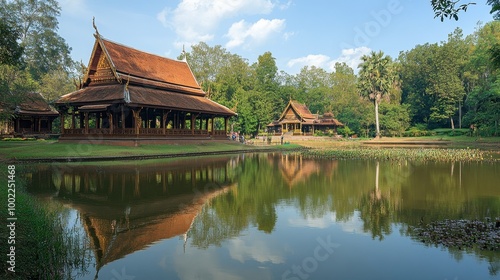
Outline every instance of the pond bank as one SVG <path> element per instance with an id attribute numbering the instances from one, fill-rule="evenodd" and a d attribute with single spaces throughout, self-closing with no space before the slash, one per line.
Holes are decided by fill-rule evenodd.
<path id="1" fill-rule="evenodd" d="M 185 145 L 180 144 L 174 145 L 145 145 L 137 147 L 110 146 L 100 145 L 68 143 L 61 143 L 46 141 L 6 142 L 0 141 L 0 160 L 5 162 L 12 163 L 51 162 L 77 162 L 100 161 L 152 159 L 200 156 L 228 154 L 285 151 L 293 151 L 305 149 L 298 145 L 289 144 L 285 145 L 261 146 L 244 145 L 236 142 L 204 143 L 196 145 L 191 144 Z"/>

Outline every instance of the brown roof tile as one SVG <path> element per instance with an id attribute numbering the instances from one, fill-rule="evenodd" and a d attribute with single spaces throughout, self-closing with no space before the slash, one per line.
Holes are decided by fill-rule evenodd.
<path id="1" fill-rule="evenodd" d="M 46 101 L 40 93 L 28 93 L 26 96 L 24 101 L 17 107 L 15 111 L 17 114 L 40 115 L 58 116 L 58 111 L 51 107 Z"/>
<path id="2" fill-rule="evenodd" d="M 165 90 L 146 87 L 134 86 L 128 86 L 116 84 L 114 85 L 107 85 L 88 87 L 63 96 L 58 100 L 56 104 L 61 105 L 68 103 L 76 106 L 94 104 L 108 104 L 114 102 L 121 103 L 125 103 L 124 94 L 126 86 L 130 94 L 130 106 L 148 106 L 162 108 L 166 109 L 181 110 L 204 113 L 211 113 L 232 116 L 236 114 L 226 107 L 202 96 L 191 95 Z"/>
<path id="3" fill-rule="evenodd" d="M 175 60 L 148 53 L 100 38 L 117 72 L 123 74 L 122 79 L 127 79 L 126 75 L 131 75 L 137 77 L 153 81 L 166 83 L 201 90 L 187 62 Z"/>

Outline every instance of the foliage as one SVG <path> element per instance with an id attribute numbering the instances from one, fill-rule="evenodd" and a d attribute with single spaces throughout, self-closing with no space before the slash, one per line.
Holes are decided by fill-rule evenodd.
<path id="1" fill-rule="evenodd" d="M 23 58 L 30 72 L 35 79 L 39 79 L 43 74 L 62 67 L 66 70 L 73 68 L 73 62 L 70 56 L 71 49 L 66 43 L 64 39 L 57 34 L 58 22 L 57 18 L 60 14 L 60 8 L 57 0 L 22 0 L 8 1 L 2 0 L 2 8 L 0 8 L 0 15 L 15 23 L 17 27 L 17 31 L 20 35 L 20 44 L 24 49 Z"/>
<path id="2" fill-rule="evenodd" d="M 377 160 L 400 161 L 405 161 L 409 160 L 414 161 L 439 161 L 443 162 L 464 161 L 474 161 L 472 162 L 490 160 L 494 161 L 495 159 L 488 157 L 485 152 L 477 149 L 433 149 L 429 148 L 425 149 L 396 148 L 391 149 L 365 148 L 347 148 L 343 149 L 322 149 L 306 150 L 302 152 L 305 156 L 315 158 L 348 159 L 366 159 Z"/>
<path id="3" fill-rule="evenodd" d="M 445 18 L 446 18 L 458 20 L 458 13 L 461 11 L 466 11 L 469 5 L 473 5 L 476 3 L 472 3 L 460 4 L 459 6 L 455 6 L 457 5 L 459 1 L 449 0 L 431 0 L 431 4 L 433 9 L 435 13 L 435 17 L 439 17 L 443 22 Z"/>
<path id="4" fill-rule="evenodd" d="M 337 130 L 337 131 L 339 135 L 343 135 L 344 137 L 348 137 L 353 134 L 355 133 L 349 128 L 350 127 L 346 125 L 342 127 L 339 127 Z"/>
<path id="5" fill-rule="evenodd" d="M 458 14 L 462 11 L 466 12 L 470 5 L 475 5 L 474 2 L 463 3 L 459 4 L 460 0 L 431 0 L 431 5 L 435 13 L 435 18 L 438 17 L 443 21 L 446 18 L 458 20 L 459 19 Z M 492 7 L 490 13 L 493 14 L 494 19 L 498 20 L 500 17 L 500 0 L 487 0 L 486 3 Z"/>
<path id="6" fill-rule="evenodd" d="M 395 69 L 395 65 L 389 56 L 384 56 L 384 52 L 380 51 L 377 53 L 372 51 L 369 56 L 365 54 L 362 58 L 362 62 L 359 66 L 360 70 L 358 87 L 362 95 L 372 100 L 375 106 L 376 137 L 380 136 L 379 112 L 378 108 L 383 98 L 388 99 L 390 98 L 389 93 L 399 87 L 399 80 Z"/>
<path id="7" fill-rule="evenodd" d="M 21 56 L 23 52 L 23 48 L 19 44 L 17 41 L 20 37 L 20 34 L 16 28 L 13 22 L 9 22 L 6 17 L 1 17 L 0 20 L 0 64 L 15 65 L 19 64 Z"/>
<path id="8" fill-rule="evenodd" d="M 2 106 L 3 110 L 0 110 L 0 119 L 7 118 L 11 116 L 16 108 L 25 98 L 25 93 L 35 91 L 38 87 L 37 82 L 32 79 L 30 74 L 27 70 L 23 70 L 16 66 L 4 65 L 0 65 L 0 103 Z"/>
<path id="9" fill-rule="evenodd" d="M 394 104 L 382 103 L 380 107 L 381 119 L 381 126 L 384 130 L 386 135 L 391 136 L 402 136 L 404 132 L 409 126 L 410 122 L 409 109 L 409 105 L 405 104 L 405 105 Z"/>
<path id="10" fill-rule="evenodd" d="M 3 110 L 0 110 L 0 118 L 11 117 L 14 110 L 24 99 L 26 93 L 39 91 L 52 102 L 60 96 L 74 90 L 74 85 L 81 73 L 77 70 L 79 66 L 73 62 L 70 56 L 70 49 L 62 37 L 57 34 L 58 24 L 57 18 L 60 14 L 60 8 L 57 0 L 18 0 L 12 1 L 0 0 L 0 30 L 2 34 L 0 44 L 0 102 Z"/>

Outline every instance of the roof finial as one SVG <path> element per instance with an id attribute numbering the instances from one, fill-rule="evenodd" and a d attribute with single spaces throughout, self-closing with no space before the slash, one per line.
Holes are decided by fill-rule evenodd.
<path id="1" fill-rule="evenodd" d="M 97 27 L 95 23 L 95 17 L 93 17 L 93 23 L 92 21 L 93 25 L 94 30 L 95 28 L 96 34 L 96 35 L 100 35 L 99 34 Z"/>
<path id="2" fill-rule="evenodd" d="M 182 54 L 183 58 L 181 59 L 186 62 L 187 62 L 187 56 L 185 51 L 185 47 L 183 43 Z"/>

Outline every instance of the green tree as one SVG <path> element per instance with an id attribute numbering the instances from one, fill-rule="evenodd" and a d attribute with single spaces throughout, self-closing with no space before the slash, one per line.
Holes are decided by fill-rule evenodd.
<path id="1" fill-rule="evenodd" d="M 381 126 L 388 135 L 393 136 L 402 136 L 403 132 L 408 129 L 410 124 L 409 105 L 407 104 L 403 105 L 386 103 L 381 103 L 380 109 L 381 117 Z"/>
<path id="2" fill-rule="evenodd" d="M 399 60 L 401 66 L 402 94 L 402 104 L 410 104 L 410 114 L 412 118 L 412 123 L 416 124 L 421 123 L 428 125 L 429 121 L 430 111 L 433 101 L 432 96 L 428 94 L 426 90 L 430 84 L 430 77 L 435 59 L 434 57 L 437 53 L 439 48 L 438 44 L 425 44 L 423 45 L 419 45 L 409 51 L 403 52 L 400 53 Z"/>
<path id="3" fill-rule="evenodd" d="M 0 110 L 0 118 L 4 119 L 11 117 L 15 109 L 24 99 L 26 93 L 35 91 L 39 86 L 37 82 L 33 80 L 29 72 L 25 70 L 20 70 L 18 67 L 10 65 L 0 65 L 0 104 L 3 110 Z"/>
<path id="4" fill-rule="evenodd" d="M 453 33 L 448 36 L 448 41 L 442 44 L 438 50 L 431 74 L 430 79 L 430 83 L 426 89 L 427 93 L 434 96 L 434 102 L 431 107 L 430 120 L 439 123 L 444 120 L 450 120 L 451 128 L 455 129 L 453 118 L 457 111 L 459 106 L 465 95 L 465 91 L 462 79 L 463 68 L 467 60 L 469 46 L 466 41 L 462 38 L 462 33 L 461 29 L 456 29 Z"/>
<path id="5" fill-rule="evenodd" d="M 331 96 L 332 90 L 332 82 L 330 73 L 321 68 L 313 66 L 307 66 L 302 68 L 300 72 L 296 76 L 298 88 L 298 93 L 297 100 L 307 105 L 312 113 L 324 113 L 329 102 L 327 96 Z"/>
<path id="6" fill-rule="evenodd" d="M 493 21 L 478 29 L 473 35 L 474 45 L 463 75 L 467 78 L 465 83 L 467 95 L 465 102 L 465 106 L 466 112 L 464 116 L 464 124 L 476 126 L 482 135 L 499 135 L 500 91 L 498 77 L 498 65 L 494 55 L 496 52 L 491 49 L 500 44 L 500 22 Z"/>
<path id="7" fill-rule="evenodd" d="M 13 23 L 8 21 L 4 16 L 0 20 L 0 64 L 15 65 L 19 64 L 23 52 L 23 48 L 19 44 L 17 41 L 20 37 L 20 33 L 19 33 L 17 28 L 15 28 Z"/>
<path id="8" fill-rule="evenodd" d="M 281 114 L 274 109 L 280 105 L 281 101 L 279 97 L 279 86 L 277 77 L 278 73 L 278 68 L 274 57 L 273 57 L 271 52 L 266 52 L 259 56 L 257 62 L 253 66 L 255 77 L 255 95 L 252 97 L 255 105 L 255 110 L 253 113 L 257 118 L 257 126 L 251 132 L 258 132 L 259 129 L 262 129 L 270 122 Z"/>
<path id="9" fill-rule="evenodd" d="M 439 17 L 443 22 L 445 18 L 459 20 L 458 14 L 462 11 L 466 12 L 470 5 L 475 5 L 475 3 L 473 2 L 460 3 L 460 0 L 431 0 L 431 5 L 435 13 L 435 17 Z M 493 14 L 494 19 L 500 19 L 500 0 L 487 0 L 486 3 L 492 7 L 490 13 Z"/>
<path id="10" fill-rule="evenodd" d="M 186 59 L 197 80 L 205 91 L 210 94 L 217 76 L 223 68 L 228 67 L 231 54 L 225 49 L 222 46 L 218 45 L 211 47 L 207 44 L 203 42 L 198 43 L 198 44 L 191 46 L 191 52 L 184 54 L 186 55 Z M 181 56 L 180 59 L 185 58 Z"/>
<path id="11" fill-rule="evenodd" d="M 359 66 L 360 69 L 358 86 L 362 95 L 373 101 L 375 110 L 376 137 L 380 137 L 380 133 L 379 112 L 378 107 L 383 98 L 389 98 L 389 93 L 398 85 L 398 78 L 397 74 L 394 70 L 394 63 L 389 56 L 384 56 L 384 52 L 381 51 L 377 52 L 373 52 L 369 55 L 364 55 L 362 58 L 362 62 Z"/>
<path id="12" fill-rule="evenodd" d="M 73 62 L 70 56 L 71 49 L 66 43 L 64 39 L 57 34 L 58 24 L 57 18 L 60 14 L 60 8 L 57 0 L 15 0 L 11 1 L 1 0 L 0 15 L 5 18 L 14 23 L 20 36 L 20 44 L 24 49 L 23 57 L 26 64 L 33 77 L 38 80 L 45 73 L 56 70 L 62 67 L 69 72 L 73 67 Z"/>

